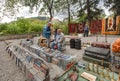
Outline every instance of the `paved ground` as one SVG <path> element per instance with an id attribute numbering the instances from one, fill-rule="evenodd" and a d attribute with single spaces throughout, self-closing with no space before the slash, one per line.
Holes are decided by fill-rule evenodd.
<path id="1" fill-rule="evenodd" d="M 5 50 L 6 44 L 4 42 L 0 42 L 0 81 L 24 81 L 26 80 L 24 76 L 21 72 L 17 67 L 11 58 L 9 58 L 9 57 Z M 78 61 L 82 60 L 82 55 L 84 51 L 84 48 L 80 49 L 82 50 L 71 49 L 69 45 L 66 46 L 66 51 L 64 51 L 65 54 L 69 54 L 75 56 Z M 92 37 L 81 37 L 82 44 L 83 42 L 85 43 L 90 42 L 94 42 L 96 41 L 96 37 L 94 36 L 90 36 Z M 120 36 L 108 36 L 107 41 L 112 44 L 115 39 L 119 37 Z M 103 42 L 105 41 L 105 37 L 104 36 L 100 36 L 99 38 L 98 36 L 98 41 Z M 66 40 L 66 41 L 70 41 L 68 40 L 72 37 L 69 36 L 65 36 L 67 37 Z M 13 42 L 18 42 L 18 40 L 13 40 Z M 35 38 L 34 41 L 37 41 L 37 38 Z"/>
<path id="2" fill-rule="evenodd" d="M 26 80 L 24 76 L 15 64 L 15 63 L 9 56 L 6 52 L 5 50 L 6 44 L 4 42 L 0 42 L 0 81 L 25 81 Z"/>
<path id="3" fill-rule="evenodd" d="M 65 53 L 76 56 L 76 58 L 78 61 L 82 60 L 82 56 L 84 52 L 85 47 L 81 47 L 83 48 L 81 50 L 71 49 L 69 45 L 68 44 L 66 48 L 68 49 L 65 51 Z M 94 36 L 90 36 L 92 37 L 80 37 L 81 41 L 81 43 L 88 43 L 95 42 L 96 41 L 96 37 Z M 118 36 L 108 36 L 107 38 L 107 42 L 111 44 L 112 46 L 112 44 L 116 38 L 120 37 Z M 105 36 L 99 36 L 98 38 L 98 42 L 105 42 L 106 40 Z M 69 41 L 71 37 L 67 36 L 66 41 Z"/>

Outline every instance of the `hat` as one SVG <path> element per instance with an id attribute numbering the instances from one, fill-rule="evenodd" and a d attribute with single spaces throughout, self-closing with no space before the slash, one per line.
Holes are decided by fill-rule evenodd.
<path id="1" fill-rule="evenodd" d="M 50 22 L 49 21 L 47 25 L 49 26 L 52 26 L 52 23 Z"/>

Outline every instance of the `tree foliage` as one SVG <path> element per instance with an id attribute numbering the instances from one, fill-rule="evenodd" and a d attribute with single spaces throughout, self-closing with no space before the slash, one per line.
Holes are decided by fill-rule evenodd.
<path id="1" fill-rule="evenodd" d="M 39 8 L 42 4 L 42 10 L 41 8 L 39 12 L 41 13 L 42 12 L 46 12 L 46 11 L 50 14 L 50 18 L 53 16 L 52 9 L 53 11 L 52 7 L 53 9 L 53 4 L 54 0 L 6 0 L 5 3 L 7 8 L 12 9 L 14 9 L 15 5 L 20 4 L 23 6 L 26 6 L 30 7 L 30 11 L 32 14 L 32 10 L 33 10 L 35 6 L 37 11 L 38 9 L 39 11 Z"/>
<path id="2" fill-rule="evenodd" d="M 109 10 L 113 12 L 114 12 L 115 16 L 120 15 L 120 1 L 118 0 L 105 0 L 104 6 L 105 4 L 106 7 L 110 7 L 110 9 Z"/>
<path id="3" fill-rule="evenodd" d="M 79 11 L 79 16 L 80 18 L 84 18 L 83 21 L 90 21 L 95 19 L 99 19 L 101 14 L 104 14 L 103 11 L 104 10 L 99 7 L 98 6 L 100 2 L 100 0 L 79 0 L 79 4 L 81 9 Z"/>

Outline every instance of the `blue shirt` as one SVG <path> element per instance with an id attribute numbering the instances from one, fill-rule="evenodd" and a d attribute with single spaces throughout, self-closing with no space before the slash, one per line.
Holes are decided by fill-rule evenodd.
<path id="1" fill-rule="evenodd" d="M 43 36 L 48 39 L 50 39 L 51 34 L 51 30 L 50 27 L 46 26 L 43 28 Z"/>
<path id="2" fill-rule="evenodd" d="M 88 27 L 86 25 L 84 28 L 84 31 L 89 31 Z"/>

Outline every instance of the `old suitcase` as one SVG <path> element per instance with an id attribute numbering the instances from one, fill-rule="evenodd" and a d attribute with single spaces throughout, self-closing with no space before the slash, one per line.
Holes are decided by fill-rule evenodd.
<path id="1" fill-rule="evenodd" d="M 75 39 L 75 48 L 77 49 L 81 49 L 81 40 L 79 39 Z"/>
<path id="2" fill-rule="evenodd" d="M 52 61 L 53 56 L 50 54 L 46 54 L 46 61 L 49 63 L 53 62 Z"/>
<path id="3" fill-rule="evenodd" d="M 91 46 L 95 47 L 106 48 L 110 49 L 110 43 L 102 42 L 95 42 L 91 43 Z"/>
<path id="4" fill-rule="evenodd" d="M 84 52 L 85 55 L 95 58 L 103 59 L 107 60 L 109 58 L 110 54 L 110 49 L 103 48 L 93 47 L 87 47 Z"/>
<path id="5" fill-rule="evenodd" d="M 70 48 L 75 48 L 75 39 L 70 39 Z"/>
<path id="6" fill-rule="evenodd" d="M 55 58 L 53 58 L 52 61 L 52 63 L 58 65 L 59 59 Z"/>
<path id="7" fill-rule="evenodd" d="M 34 75 L 35 80 L 38 81 L 44 81 L 45 79 L 45 78 L 44 74 L 40 71 L 38 73 Z M 49 80 L 48 79 L 48 81 L 49 81 Z"/>
<path id="8" fill-rule="evenodd" d="M 62 68 L 64 70 L 66 70 L 72 66 L 73 62 L 75 62 L 75 61 L 74 57 L 68 55 L 64 55 L 62 56 L 61 56 L 59 60 L 60 60 L 58 64 L 58 66 Z"/>
<path id="9" fill-rule="evenodd" d="M 29 81 L 34 81 L 34 79 L 35 81 L 34 76 L 38 71 L 33 68 L 32 67 L 29 71 L 29 72 L 27 76 Z"/>

